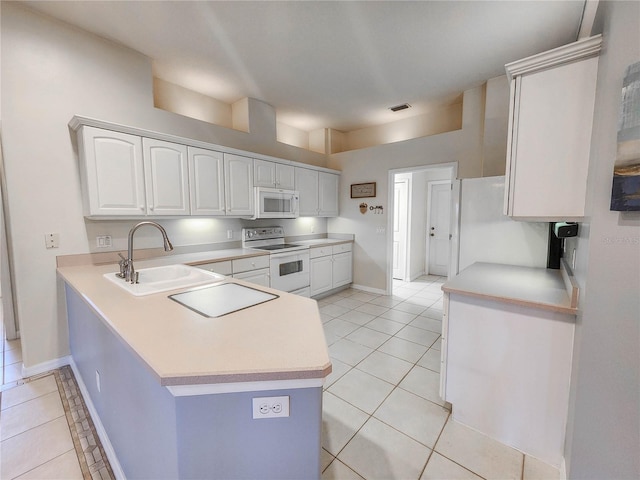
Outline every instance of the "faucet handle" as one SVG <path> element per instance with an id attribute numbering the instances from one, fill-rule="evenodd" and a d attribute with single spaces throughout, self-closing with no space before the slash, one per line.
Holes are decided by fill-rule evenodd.
<path id="1" fill-rule="evenodd" d="M 119 261 L 119 265 L 120 271 L 116 275 L 120 278 L 125 278 L 126 274 L 126 268 L 128 264 L 128 261 L 119 251 L 118 254 L 120 256 L 121 260 Z"/>

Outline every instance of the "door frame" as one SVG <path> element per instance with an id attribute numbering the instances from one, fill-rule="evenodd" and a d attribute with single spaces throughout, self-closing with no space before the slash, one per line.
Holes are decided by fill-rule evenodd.
<path id="1" fill-rule="evenodd" d="M 386 240 L 387 247 L 386 250 L 387 257 L 386 268 L 386 295 L 392 294 L 393 253 L 393 223 L 395 180 L 395 174 L 419 172 L 427 170 L 442 169 L 446 168 L 450 169 L 450 181 L 455 184 L 458 174 L 458 162 L 448 162 L 435 164 L 421 165 L 396 169 L 391 169 L 388 171 L 387 190 L 387 211 L 390 213 L 387 215 Z M 452 205 L 451 211 L 452 219 L 452 225 L 457 225 L 459 210 Z M 449 263 L 449 277 L 456 273 L 452 269 L 452 262 Z M 455 198 L 454 194 L 451 198 Z"/>
<path id="2" fill-rule="evenodd" d="M 411 206 L 412 180 L 410 177 L 406 177 L 398 179 L 394 175 L 394 181 L 393 185 L 394 193 L 394 208 L 395 206 L 395 189 L 397 183 L 406 183 L 406 196 L 407 208 L 405 213 L 406 217 L 405 221 L 404 242 L 404 258 L 402 268 L 402 281 L 406 281 L 408 277 L 409 254 L 411 246 L 410 241 L 411 241 L 409 233 L 411 230 Z M 390 234 L 393 236 L 393 227 Z M 392 215 L 392 217 L 395 213 L 395 209 Z M 392 269 L 392 277 L 393 275 L 393 267 Z M 391 242 L 393 243 L 393 237 Z M 392 265 L 393 263 L 393 257 L 392 259 Z"/>
<path id="3" fill-rule="evenodd" d="M 427 213 L 426 230 L 425 234 L 426 238 L 425 247 L 425 274 L 431 274 L 429 267 L 430 251 L 430 233 L 429 228 L 431 224 L 431 199 L 433 187 L 435 185 L 440 185 L 444 184 L 453 185 L 453 179 L 448 180 L 435 180 L 427 182 Z M 451 225 L 449 225 L 449 250 L 448 270 L 450 271 L 449 265 L 451 256 L 450 254 L 451 248 L 451 240 L 452 238 Z M 451 196 L 453 192 L 451 189 Z"/>

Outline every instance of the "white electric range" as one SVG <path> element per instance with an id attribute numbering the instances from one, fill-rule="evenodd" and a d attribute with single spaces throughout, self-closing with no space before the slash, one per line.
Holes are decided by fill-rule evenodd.
<path id="1" fill-rule="evenodd" d="M 242 233 L 242 247 L 266 251 L 270 253 L 270 287 L 303 296 L 310 297 L 310 279 L 309 266 L 310 262 L 309 247 L 305 245 L 291 244 L 285 243 L 283 227 L 279 226 L 269 227 L 243 228 Z"/>

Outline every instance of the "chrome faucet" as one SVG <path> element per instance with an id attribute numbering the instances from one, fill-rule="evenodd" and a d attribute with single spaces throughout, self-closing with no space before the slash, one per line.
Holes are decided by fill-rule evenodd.
<path id="1" fill-rule="evenodd" d="M 133 239 L 135 231 L 142 226 L 147 225 L 153 226 L 160 230 L 164 241 L 164 250 L 169 251 L 173 250 L 173 247 L 164 228 L 156 222 L 148 221 L 144 221 L 137 224 L 129 231 L 128 238 L 128 256 L 126 259 L 119 253 L 122 260 L 119 262 L 120 268 L 120 272 L 116 275 L 121 278 L 124 278 L 125 281 L 133 284 L 138 282 L 138 272 L 135 271 L 133 264 Z"/>

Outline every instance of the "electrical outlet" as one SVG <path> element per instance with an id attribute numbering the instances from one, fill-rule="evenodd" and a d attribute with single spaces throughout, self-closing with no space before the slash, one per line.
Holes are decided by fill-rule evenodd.
<path id="1" fill-rule="evenodd" d="M 289 417 L 289 396 L 279 396 L 277 397 L 257 397 L 252 399 L 253 413 L 253 419 L 273 418 L 280 417 Z"/>
<path id="2" fill-rule="evenodd" d="M 59 248 L 59 234 L 57 233 L 49 233 L 45 234 L 45 245 L 47 249 L 55 248 Z"/>
<path id="3" fill-rule="evenodd" d="M 228 231 L 227 229 L 227 239 L 232 239 L 233 237 L 233 230 L 229 229 Z"/>
<path id="4" fill-rule="evenodd" d="M 96 237 L 96 247 L 99 248 L 107 248 L 112 246 L 112 237 L 109 235 L 101 235 Z"/>
<path id="5" fill-rule="evenodd" d="M 101 392 L 100 374 L 96 369 L 95 373 L 96 379 L 96 384 L 98 392 Z"/>

